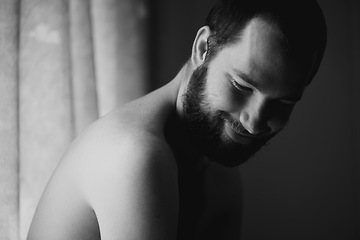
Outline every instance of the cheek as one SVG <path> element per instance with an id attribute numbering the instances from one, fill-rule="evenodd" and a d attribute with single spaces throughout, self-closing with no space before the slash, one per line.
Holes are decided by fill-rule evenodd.
<path id="1" fill-rule="evenodd" d="M 272 132 L 276 132 L 284 128 L 287 122 L 282 119 L 274 118 L 276 119 L 272 119 L 268 122 L 268 126 L 270 127 Z"/>
<path id="2" fill-rule="evenodd" d="M 278 131 L 285 127 L 288 121 L 292 111 L 292 109 L 281 109 L 283 110 L 278 110 L 273 112 L 273 115 L 270 116 L 268 123 L 269 127 L 275 132 L 276 131 Z"/>
<path id="3" fill-rule="evenodd" d="M 212 85 L 210 82 L 208 86 L 207 87 L 207 97 L 208 101 L 212 107 L 213 109 L 227 112 L 232 113 L 238 112 L 243 106 L 246 100 L 245 96 L 241 94 L 239 94 L 239 91 L 234 88 L 229 81 L 224 81 L 216 85 Z"/>

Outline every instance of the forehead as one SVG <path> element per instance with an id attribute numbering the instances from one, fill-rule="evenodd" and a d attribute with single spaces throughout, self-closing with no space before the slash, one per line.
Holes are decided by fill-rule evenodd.
<path id="1" fill-rule="evenodd" d="M 218 66 L 229 71 L 242 72 L 248 76 L 261 87 L 263 92 L 270 92 L 274 95 L 301 95 L 306 85 L 308 73 L 310 72 L 297 63 L 296 59 L 292 59 L 287 53 L 286 46 L 286 41 L 281 32 L 274 26 L 260 19 L 253 19 L 244 29 L 239 40 L 219 51 L 218 56 L 213 59 L 217 62 Z"/>

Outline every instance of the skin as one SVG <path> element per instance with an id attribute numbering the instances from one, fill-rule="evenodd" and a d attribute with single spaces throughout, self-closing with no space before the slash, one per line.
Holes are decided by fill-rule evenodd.
<path id="1" fill-rule="evenodd" d="M 27 240 L 58 239 L 101 239 L 105 240 L 130 239 L 239 239 L 241 220 L 241 183 L 238 168 L 228 168 L 210 160 L 196 148 L 196 143 L 190 139 L 186 131 L 180 131 L 184 118 L 184 94 L 188 89 L 191 73 L 205 63 L 207 49 L 207 39 L 211 32 L 206 25 L 198 31 L 193 45 L 191 58 L 174 79 L 166 85 L 151 93 L 117 109 L 94 123 L 74 141 L 55 171 L 46 188 L 40 201 L 29 232 Z M 239 134 L 224 120 L 221 125 L 220 138 L 227 144 L 250 144 L 256 136 L 275 134 L 285 126 L 295 103 L 295 99 L 301 98 L 309 73 L 286 56 L 282 34 L 270 25 L 255 18 L 246 27 L 239 41 L 222 49 L 208 65 L 208 70 L 204 98 L 206 109 L 211 114 L 220 111 L 226 113 L 228 118 L 241 124 L 245 130 Z M 252 85 L 236 75 L 240 72 L 253 80 Z"/>

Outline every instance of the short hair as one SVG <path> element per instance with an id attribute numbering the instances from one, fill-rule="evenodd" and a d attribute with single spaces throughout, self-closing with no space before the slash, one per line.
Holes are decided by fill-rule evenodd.
<path id="1" fill-rule="evenodd" d="M 287 43 L 287 50 L 294 56 L 303 60 L 308 64 L 313 66 L 310 78 L 308 84 L 313 79 L 319 67 L 324 54 L 327 38 L 327 30 L 324 16 L 316 0 L 218 0 L 213 7 L 206 19 L 205 25 L 209 27 L 211 31 L 211 35 L 208 40 L 209 47 L 206 60 L 209 61 L 215 56 L 220 49 L 235 42 L 241 38 L 241 33 L 252 19 L 259 18 L 277 27 L 283 34 Z M 315 54 L 315 63 L 313 61 Z"/>

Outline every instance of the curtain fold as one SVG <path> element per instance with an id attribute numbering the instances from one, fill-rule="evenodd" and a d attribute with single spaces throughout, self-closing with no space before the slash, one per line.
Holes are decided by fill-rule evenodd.
<path id="1" fill-rule="evenodd" d="M 69 46 L 68 15 L 68 5 L 66 0 L 21 0 L 21 6 L 19 72 L 19 91 L 20 147 L 20 225 L 21 239 L 25 239 L 32 217 L 42 192 L 61 156 L 74 136 L 73 127 L 71 86 Z"/>
<path id="2" fill-rule="evenodd" d="M 19 173 L 18 169 L 19 165 L 18 138 L 19 133 L 18 124 L 19 115 L 18 114 L 18 90 L 17 71 L 18 35 L 18 9 L 19 1 L 12 0 L 1 1 L 0 14 L 0 106 L 0 239 L 8 240 L 17 239 L 19 234 L 18 230 L 19 224 Z"/>
<path id="3" fill-rule="evenodd" d="M 116 106 L 121 105 L 134 99 L 142 95 L 148 91 L 149 87 L 147 83 L 148 78 L 146 42 L 147 44 L 146 27 L 146 20 L 148 16 L 145 0 L 127 0 L 123 1 L 113 0 L 91 0 L 91 11 L 93 27 L 94 50 L 98 96 L 99 115 L 103 116 Z"/>
<path id="4" fill-rule="evenodd" d="M 69 23 L 70 33 L 71 67 L 72 89 L 73 109 L 73 113 L 75 133 L 78 134 L 92 122 L 98 118 L 98 99 L 96 85 L 96 72 L 94 60 L 93 42 L 91 14 L 90 13 L 91 6 L 89 0 L 69 1 L 70 6 Z"/>

